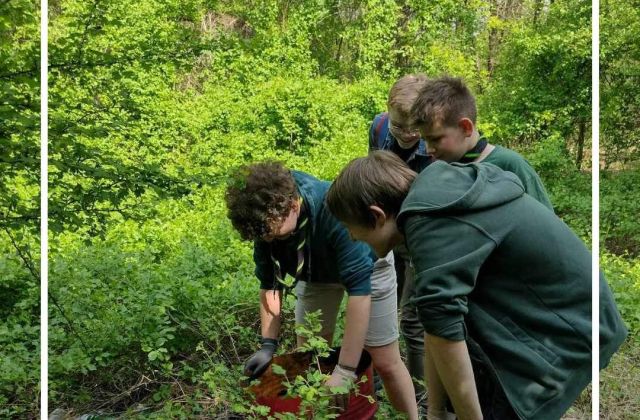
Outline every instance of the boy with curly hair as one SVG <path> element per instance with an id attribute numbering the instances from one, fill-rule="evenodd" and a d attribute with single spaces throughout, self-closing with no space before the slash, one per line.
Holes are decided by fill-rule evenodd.
<path id="1" fill-rule="evenodd" d="M 365 244 L 352 241 L 346 229 L 328 211 L 325 204 L 325 196 L 330 184 L 298 171 L 291 171 L 278 162 L 264 162 L 241 167 L 227 189 L 225 197 L 230 221 L 243 239 L 254 241 L 255 273 L 260 282 L 261 349 L 249 358 L 245 365 L 246 375 L 256 378 L 267 368 L 277 348 L 281 321 L 280 314 L 284 275 L 289 274 L 294 278 L 297 298 L 295 312 L 296 322 L 304 324 L 305 313 L 322 309 L 322 335 L 331 346 L 339 307 L 345 291 L 348 295 L 344 335 L 338 363 L 327 383 L 330 387 L 342 385 L 346 378 L 353 378 L 363 347 L 371 354 L 374 367 L 380 375 L 392 405 L 411 419 L 417 419 L 417 407 L 413 397 L 414 389 L 408 372 L 401 360 L 398 343 L 396 281 L 393 265 L 393 255 L 389 253 L 377 258 Z M 347 398 L 336 400 L 337 406 L 345 407 Z M 303 345 L 303 337 L 297 337 L 298 345 Z"/>

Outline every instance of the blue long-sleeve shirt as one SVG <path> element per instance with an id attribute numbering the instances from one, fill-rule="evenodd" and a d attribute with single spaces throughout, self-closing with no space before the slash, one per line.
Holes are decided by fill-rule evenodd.
<path id="1" fill-rule="evenodd" d="M 352 241 L 346 229 L 329 211 L 325 203 L 325 197 L 331 183 L 319 180 L 303 172 L 292 171 L 299 192 L 307 206 L 309 220 L 306 232 L 308 248 L 303 268 L 302 279 L 314 283 L 340 283 L 344 285 L 349 296 L 369 295 L 371 291 L 370 279 L 376 257 L 369 246 L 361 242 Z M 281 289 L 274 275 L 274 265 L 271 259 L 272 247 L 276 248 L 273 253 L 284 270 L 290 275 L 295 275 L 297 261 L 295 236 L 283 241 L 274 240 L 270 243 L 259 240 L 254 241 L 254 260 L 256 264 L 255 273 L 261 284 L 261 289 Z"/>

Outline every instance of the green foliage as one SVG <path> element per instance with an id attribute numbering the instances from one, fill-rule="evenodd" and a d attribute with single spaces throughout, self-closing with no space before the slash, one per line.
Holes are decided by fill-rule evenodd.
<path id="1" fill-rule="evenodd" d="M 40 132 L 39 48 L 40 28 L 39 3 L 25 0 L 0 3 L 0 89 L 2 100 L 0 104 L 0 181 L 0 228 L 18 228 L 31 225 L 32 231 L 37 231 L 37 218 L 39 214 L 39 160 L 40 148 L 39 144 Z"/>
<path id="2" fill-rule="evenodd" d="M 318 357 L 328 357 L 330 348 L 326 340 L 319 336 L 322 327 L 320 319 L 321 319 L 321 310 L 317 310 L 317 311 L 305 313 L 305 324 L 299 324 L 295 326 L 295 331 L 298 336 L 303 338 L 306 342 L 297 350 L 305 352 L 310 352 L 314 355 L 316 362 Z"/>
<path id="3" fill-rule="evenodd" d="M 617 305 L 630 332 L 631 339 L 640 342 L 640 261 L 636 260 L 630 260 L 606 252 L 601 255 L 600 263 L 605 273 L 605 276 L 613 292 Z"/>
<path id="4" fill-rule="evenodd" d="M 637 80 L 640 75 L 640 52 L 636 41 L 640 35 L 640 8 L 637 0 L 623 0 L 619 1 L 603 1 L 600 8 L 600 94 L 601 102 L 600 145 L 606 167 L 614 167 L 618 164 L 632 164 L 637 161 L 640 128 L 635 116 L 640 108 L 640 85 Z"/>
<path id="5" fill-rule="evenodd" d="M 585 242 L 591 242 L 591 212 L 592 208 L 591 187 L 591 173 L 580 172 L 576 170 L 574 165 L 565 146 L 565 141 L 559 134 L 555 133 L 546 138 L 542 139 L 531 147 L 525 150 L 524 154 L 541 178 L 553 205 L 555 213 L 561 217 Z"/>
<path id="6" fill-rule="evenodd" d="M 616 254 L 627 254 L 631 257 L 636 258 L 640 256 L 640 225 L 637 220 L 637 216 L 640 212 L 640 202 L 632 197 L 640 196 L 640 171 L 634 170 L 628 171 L 602 171 L 600 183 L 600 224 L 601 238 L 607 249 Z"/>
<path id="7" fill-rule="evenodd" d="M 36 417 L 39 410 L 39 291 L 40 281 L 38 268 L 39 244 L 40 178 L 40 85 L 39 52 L 40 28 L 39 2 L 27 0 L 0 1 L 0 288 L 0 418 Z"/>
<path id="8" fill-rule="evenodd" d="M 12 249 L 5 232 L 0 232 L 0 295 L 2 301 L 0 307 L 0 383 L 0 417 L 5 418 L 21 417 L 38 412 L 39 401 L 38 394 L 40 347 L 39 304 L 40 286 Z"/>
<path id="9" fill-rule="evenodd" d="M 400 18 L 401 29 L 398 35 L 403 43 L 396 47 L 399 51 L 398 63 L 408 70 L 422 72 L 433 76 L 447 74 L 463 77 L 472 88 L 479 88 L 485 76 L 485 71 L 479 63 L 486 62 L 487 51 L 483 48 L 488 32 L 487 18 L 489 6 L 489 2 L 482 0 L 474 0 L 465 3 L 456 1 L 446 0 L 434 2 L 407 1 Z"/>
<path id="10" fill-rule="evenodd" d="M 487 93 L 480 102 L 480 120 L 499 142 L 514 145 L 528 145 L 558 133 L 565 141 L 565 147 L 573 152 L 576 162 L 581 162 L 588 138 L 591 109 L 591 34 L 590 29 L 591 1 L 553 1 L 545 18 L 534 25 L 523 20 L 512 26 L 498 58 L 500 65 L 495 70 L 495 79 L 487 89 Z"/>
<path id="11" fill-rule="evenodd" d="M 243 389 L 238 389 L 238 385 L 241 381 L 242 374 L 241 372 L 242 366 L 237 366 L 241 369 L 229 369 L 225 364 L 219 363 L 215 363 L 202 375 L 202 381 L 207 385 L 207 389 L 210 395 L 217 404 L 226 405 L 225 409 L 237 414 L 241 414 L 249 418 L 258 418 L 266 416 L 269 412 L 269 408 L 264 406 L 258 405 L 253 402 L 253 396 L 247 391 Z M 219 409 L 215 411 L 223 411 Z"/>
<path id="12" fill-rule="evenodd" d="M 132 222 L 122 223 L 102 240 L 97 239 L 90 248 L 74 245 L 72 251 L 52 259 L 50 266 L 50 288 L 60 306 L 50 305 L 50 370 L 52 377 L 73 379 L 80 373 L 93 378 L 107 387 L 117 373 L 105 368 L 121 359 L 125 348 L 129 363 L 148 366 L 169 374 L 174 367 L 172 363 L 177 355 L 205 339 L 209 348 L 225 360 L 241 360 L 235 341 L 243 349 L 253 340 L 252 326 L 258 285 L 252 281 L 249 248 L 232 234 L 230 224 L 221 216 L 222 204 L 219 191 L 213 191 L 198 204 L 196 214 L 187 206 L 176 203 L 162 209 L 168 220 L 182 212 L 182 220 L 174 224 L 158 220 L 139 226 Z M 50 396 L 54 401 L 64 395 L 65 388 L 53 383 L 50 387 Z M 77 235 L 68 235 L 53 246 L 67 246 L 77 240 Z M 212 218 L 221 222 L 211 224 Z"/>
<path id="13" fill-rule="evenodd" d="M 184 418 L 266 414 L 241 390 L 243 360 L 254 351 L 258 331 L 258 282 L 254 279 L 250 244 L 241 242 L 225 218 L 222 193 L 230 172 L 241 164 L 271 158 L 324 179 L 332 179 L 349 160 L 366 153 L 368 125 L 375 114 L 384 110 L 388 89 L 397 76 L 411 72 L 463 75 L 478 96 L 481 128 L 495 141 L 523 152 L 542 176 L 557 212 L 586 240 L 590 235 L 590 176 L 576 169 L 580 127 L 587 127 L 583 146 L 588 149 L 590 88 L 590 8 L 586 1 L 555 0 L 547 9 L 535 9 L 536 2 L 525 2 L 506 10 L 493 1 L 413 0 L 240 1 L 158 0 L 85 2 L 61 0 L 50 3 L 50 162 L 50 326 L 50 406 L 66 406 L 83 413 L 101 405 L 132 417 Z M 37 261 L 36 239 L 27 234 L 37 215 L 37 127 L 37 66 L 31 61 L 38 44 L 24 33 L 38 33 L 30 1 L 10 1 L 10 13 L 0 15 L 1 34 L 0 57 L 0 75 L 11 100 L 1 106 L 0 131 L 4 147 L 0 151 L 0 207 L 4 224 L 19 241 L 2 243 L 2 291 L 11 296 L 1 356 L 10 362 L 0 370 L 0 402 L 15 403 L 8 415 L 32 412 L 37 379 L 34 370 L 20 370 L 24 362 L 33 363 L 38 332 L 28 320 L 37 312 L 37 281 L 18 252 Z M 629 215 L 637 213 L 631 198 L 613 193 L 637 183 L 633 176 L 605 177 L 603 185 L 612 195 L 611 204 L 603 202 L 606 238 L 638 237 Z M 621 82 L 633 69 L 633 60 L 613 46 L 629 45 L 634 36 L 626 34 L 607 51 L 619 78 L 605 105 L 617 111 L 616 93 L 631 86 Z M 317 371 L 307 378 L 290 378 L 298 393 L 317 401 L 322 378 Z M 636 272 L 632 260 L 606 259 L 603 264 L 615 279 Z M 308 348 L 324 353 L 326 344 L 307 326 Z M 634 297 L 622 296 L 625 317 L 633 317 Z M 286 330 L 280 352 L 293 349 L 293 329 Z M 615 6 L 610 3 L 604 29 L 615 27 Z M 24 32 L 4 31 L 11 22 L 24 23 Z M 624 112 L 617 112 L 609 123 L 613 128 Z M 284 308 L 292 310 L 294 297 L 288 297 Z M 398 414 L 383 406 L 386 417 Z"/>
<path id="14" fill-rule="evenodd" d="M 318 335 L 322 329 L 321 320 L 321 310 L 305 313 L 305 324 L 300 324 L 295 327 L 296 334 L 304 339 L 304 344 L 296 350 L 313 354 L 311 364 L 305 376 L 298 375 L 294 378 L 289 378 L 285 369 L 275 364 L 270 365 L 276 375 L 282 375 L 285 381 L 286 395 L 292 398 L 297 397 L 301 399 L 298 417 L 290 413 L 280 418 L 289 418 L 293 419 L 306 416 L 310 411 L 314 418 L 330 419 L 338 417 L 332 404 L 332 395 L 341 394 L 357 393 L 357 382 L 349 381 L 343 386 L 327 388 L 325 384 L 330 375 L 323 374 L 320 368 L 320 359 L 329 357 L 330 348 L 326 340 Z M 360 381 L 366 381 L 367 377 L 363 377 Z"/>
<path id="15" fill-rule="evenodd" d="M 70 0 L 58 2 L 52 14 L 49 35 L 50 45 L 49 101 L 50 115 L 49 135 L 50 197 L 49 226 L 54 231 L 90 229 L 93 234 L 102 233 L 111 215 L 115 213 L 140 219 L 147 217 L 158 198 L 181 196 L 191 191 L 194 181 L 184 174 L 184 169 L 173 163 L 171 156 L 185 144 L 179 128 L 171 124 L 171 118 L 164 122 L 167 101 L 171 94 L 170 83 L 176 70 L 191 64 L 201 49 L 194 23 L 200 18 L 198 3 L 184 1 L 162 2 L 105 2 L 83 3 Z"/>

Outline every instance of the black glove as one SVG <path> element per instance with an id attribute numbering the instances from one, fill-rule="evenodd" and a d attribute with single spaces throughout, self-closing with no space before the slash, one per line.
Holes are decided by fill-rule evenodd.
<path id="1" fill-rule="evenodd" d="M 261 349 L 255 353 L 245 362 L 244 373 L 247 376 L 252 380 L 260 376 L 267 368 L 278 346 L 278 340 L 269 338 L 261 338 Z"/>

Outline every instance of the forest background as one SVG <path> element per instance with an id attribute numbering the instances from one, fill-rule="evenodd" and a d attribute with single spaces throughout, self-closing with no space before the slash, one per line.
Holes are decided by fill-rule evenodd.
<path id="1" fill-rule="evenodd" d="M 229 174 L 240 164 L 271 158 L 329 181 L 350 160 L 367 152 L 367 130 L 374 115 L 384 110 L 388 89 L 398 77 L 408 73 L 463 76 L 478 98 L 480 127 L 492 141 L 523 153 L 541 175 L 557 212 L 584 240 L 591 244 L 591 2 L 579 0 L 321 0 L 50 0 L 49 5 L 49 406 L 72 414 L 105 413 L 160 417 L 227 416 L 247 410 L 239 383 L 242 361 L 257 348 L 258 282 L 254 279 L 250 244 L 241 241 L 229 226 L 221 197 Z M 39 3 L 32 0 L 0 0 L 0 418 L 39 416 L 39 108 Z M 601 412 L 605 418 L 633 418 L 640 410 L 640 224 L 640 178 L 638 150 L 640 99 L 639 2 L 635 0 L 602 1 L 600 7 L 601 78 L 600 160 L 601 263 L 630 331 L 630 338 L 601 377 Z M 589 415 L 588 392 L 570 411 L 576 418 Z"/>

